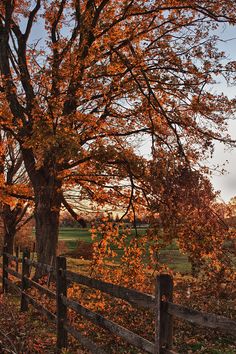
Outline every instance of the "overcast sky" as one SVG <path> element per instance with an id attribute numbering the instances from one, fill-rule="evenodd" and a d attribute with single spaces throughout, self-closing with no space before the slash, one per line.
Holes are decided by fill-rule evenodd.
<path id="1" fill-rule="evenodd" d="M 216 173 L 212 176 L 212 182 L 215 189 L 221 191 L 221 195 L 223 200 L 227 202 L 231 197 L 236 196 L 236 148 L 231 150 L 225 150 L 224 144 L 216 143 L 215 148 L 215 152 L 211 161 L 209 161 L 210 166 L 219 164 L 221 166 L 225 164 L 224 168 L 228 171 L 223 175 Z M 236 60 L 236 27 L 229 27 L 231 28 L 226 28 L 220 33 L 224 39 L 227 39 L 227 42 L 221 42 L 219 45 L 221 49 L 223 49 L 231 60 Z M 236 98 L 236 81 L 235 86 L 227 87 L 227 85 L 219 84 L 217 89 L 221 92 L 222 91 L 226 94 L 231 98 Z M 229 132 L 232 138 L 236 140 L 236 117 L 232 117 L 232 119 L 229 124 Z"/>

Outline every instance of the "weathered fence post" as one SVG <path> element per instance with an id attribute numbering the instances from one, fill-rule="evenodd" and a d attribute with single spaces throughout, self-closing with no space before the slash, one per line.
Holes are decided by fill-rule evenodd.
<path id="1" fill-rule="evenodd" d="M 60 352 L 62 348 L 66 348 L 67 346 L 67 332 L 64 328 L 64 323 L 66 322 L 67 318 L 67 307 L 63 304 L 62 297 L 63 296 L 67 296 L 67 289 L 66 272 L 65 274 L 66 268 L 66 258 L 64 257 L 57 257 L 56 260 L 56 293 L 57 315 L 57 350 L 58 354 Z"/>
<path id="2" fill-rule="evenodd" d="M 17 258 L 16 263 L 16 270 L 18 273 L 19 267 L 19 248 L 18 245 L 15 249 L 15 253 Z"/>
<path id="3" fill-rule="evenodd" d="M 26 259 L 29 259 L 30 257 L 30 252 L 28 249 L 24 249 L 26 250 L 23 250 L 22 259 L 22 270 L 21 295 L 21 311 L 27 311 L 28 309 L 28 303 L 24 294 L 24 292 L 27 288 L 27 282 L 24 276 L 29 277 L 29 268 L 30 268 L 28 263 L 26 263 Z"/>
<path id="4" fill-rule="evenodd" d="M 34 241 L 32 250 L 31 255 L 31 259 L 34 261 L 35 252 L 36 248 L 36 244 Z M 30 265 L 29 270 L 29 277 L 31 275 L 31 271 L 33 267 L 34 266 Z"/>
<path id="5" fill-rule="evenodd" d="M 156 280 L 156 288 L 155 292 L 156 306 L 156 312 L 155 335 L 155 354 L 161 354 L 166 349 L 171 349 L 173 344 L 173 323 L 172 316 L 168 314 L 167 309 L 168 305 L 166 301 L 173 302 L 173 279 L 168 274 L 164 274 L 158 276 Z"/>
<path id="6" fill-rule="evenodd" d="M 47 284 L 47 287 L 51 287 L 50 286 L 51 279 L 53 274 L 52 275 L 53 271 L 51 269 L 48 275 L 47 282 L 46 286 Z M 56 257 L 52 256 L 51 257 L 50 265 L 52 268 L 53 270 L 53 266 L 55 258 Z"/>
<path id="7" fill-rule="evenodd" d="M 7 273 L 6 269 L 8 266 L 8 258 L 6 254 L 7 250 L 7 246 L 4 246 L 3 251 L 3 261 L 2 278 L 2 289 L 3 293 L 7 293 L 8 289 L 8 283 L 7 285 L 8 275 L 8 271 Z"/>

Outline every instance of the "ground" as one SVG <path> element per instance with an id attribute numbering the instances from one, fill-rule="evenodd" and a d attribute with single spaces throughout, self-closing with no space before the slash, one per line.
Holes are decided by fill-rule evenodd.
<path id="1" fill-rule="evenodd" d="M 20 313 L 19 309 L 20 301 L 16 294 L 0 295 L 0 353 L 25 354 L 55 353 L 55 325 L 49 322 L 30 306 L 28 312 Z M 181 254 L 174 243 L 160 253 L 160 261 L 167 264 L 172 268 L 175 287 L 174 296 L 174 302 L 194 309 L 223 315 L 230 318 L 236 318 L 235 293 L 223 292 L 217 297 L 211 288 L 202 289 L 199 284 L 190 274 L 190 265 L 186 255 Z M 154 317 L 152 312 L 135 309 L 123 302 L 91 291 L 81 297 L 81 288 L 72 286 L 69 291 L 71 297 L 77 299 L 84 305 L 148 339 L 153 341 Z M 195 353 L 200 354 L 236 354 L 236 344 L 231 336 L 220 331 L 208 330 L 180 321 L 175 321 L 175 339 L 174 344 L 178 353 L 183 354 Z M 89 322 L 70 312 L 70 319 L 74 325 L 87 334 L 110 354 L 137 354 L 141 352 L 106 332 L 97 328 Z M 67 243 L 67 250 L 75 250 L 78 239 L 90 243 L 91 239 L 88 229 L 60 229 L 60 240 Z M 88 275 L 90 267 L 90 260 L 68 258 L 68 268 L 74 272 Z M 87 353 L 76 341 L 69 337 L 69 344 L 70 350 L 63 352 L 69 354 Z M 46 307 L 53 311 L 55 304 L 34 291 L 33 296 Z M 147 285 L 144 292 L 153 293 L 154 289 L 150 271 L 147 275 Z M 119 267 L 119 262 L 111 263 L 107 261 L 106 266 L 113 275 Z M 51 283 L 51 289 L 55 286 Z"/>
<path id="2" fill-rule="evenodd" d="M 1 353 L 24 354 L 39 353 L 46 354 L 55 353 L 55 326 L 44 318 L 34 309 L 30 305 L 28 313 L 20 313 L 19 308 L 19 298 L 12 293 L 7 295 L 1 295 L 0 300 L 0 343 Z M 236 354 L 236 347 L 233 338 L 229 335 L 219 331 L 209 330 L 180 321 L 175 321 L 175 336 L 174 344 L 179 354 L 188 354 L 192 353 L 203 354 Z M 89 292 L 87 298 L 83 295 L 82 303 L 86 306 L 148 339 L 153 340 L 153 313 L 139 309 L 134 309 L 130 306 L 119 300 L 114 300 L 109 297 L 93 296 L 93 292 Z M 225 296 L 216 300 L 214 294 L 208 293 L 203 293 L 194 279 L 189 276 L 185 276 L 175 275 L 175 289 L 174 293 L 175 297 L 174 302 L 182 304 L 188 307 L 216 313 L 224 315 L 228 317 L 235 318 L 234 300 L 229 296 Z M 81 318 L 70 313 L 71 320 L 78 329 L 83 331 L 102 347 L 110 354 L 140 354 L 142 352 L 126 344 L 121 340 L 117 341 L 117 337 L 97 328 Z M 85 273 L 89 263 L 76 260 L 69 261 L 70 267 L 73 271 Z M 70 350 L 63 352 L 69 354 L 88 353 L 79 344 L 70 337 L 69 346 Z M 33 296 L 51 310 L 53 307 L 52 301 L 46 301 L 44 297 L 38 295 L 36 291 Z M 69 296 L 81 298 L 81 289 L 72 286 L 69 291 Z"/>
<path id="3" fill-rule="evenodd" d="M 12 295 L 5 296 L 1 295 L 0 300 L 0 353 L 24 354 L 37 353 L 55 353 L 55 329 L 51 323 L 49 324 L 46 319 L 41 317 L 41 315 L 32 309 L 26 313 L 21 313 L 19 310 L 19 299 Z"/>

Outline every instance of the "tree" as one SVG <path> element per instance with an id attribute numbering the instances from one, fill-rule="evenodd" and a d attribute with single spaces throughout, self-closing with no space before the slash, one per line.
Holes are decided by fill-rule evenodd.
<path id="1" fill-rule="evenodd" d="M 225 219 L 226 212 L 228 212 L 227 206 L 217 202 L 218 193 L 214 192 L 209 178 L 201 171 L 188 168 L 175 160 L 169 160 L 168 162 L 158 161 L 152 161 L 150 168 L 153 172 L 149 174 L 150 181 L 146 186 L 147 191 L 150 195 L 151 202 L 149 206 L 153 215 L 158 215 L 158 227 L 162 227 L 157 236 L 156 232 L 151 236 L 153 240 L 153 249 L 158 252 L 162 248 L 175 241 L 182 252 L 187 254 L 192 266 L 192 275 L 196 276 L 201 274 L 199 270 L 203 270 L 205 275 L 214 276 L 216 281 L 220 286 L 220 281 L 232 281 L 234 272 L 233 260 L 232 254 L 233 250 L 225 246 L 235 239 L 235 231 L 230 230 Z M 165 163 L 165 168 L 160 169 L 159 165 Z M 155 228 L 156 220 L 152 218 L 152 223 Z"/>
<path id="2" fill-rule="evenodd" d="M 234 217 L 235 217 L 236 213 L 236 198 L 235 196 L 231 198 L 228 205 L 231 211 L 231 216 Z"/>
<path id="3" fill-rule="evenodd" d="M 146 166 L 145 159 L 138 157 L 134 146 L 137 139 L 151 136 L 153 156 L 160 150 L 164 159 L 167 152 L 172 153 L 191 164 L 212 147 L 213 139 L 230 142 L 229 138 L 223 131 L 226 125 L 226 118 L 233 107 L 224 95 L 214 95 L 208 88 L 216 76 L 225 70 L 221 61 L 223 54 L 216 49 L 217 40 L 214 31 L 221 22 L 235 23 L 236 3 L 232 0 L 218 2 L 200 1 L 146 1 L 84 0 L 16 1 L 10 0 L 0 2 L 0 44 L 1 98 L 5 105 L 1 112 L 1 126 L 19 142 L 26 169 L 34 190 L 37 250 L 39 261 L 47 264 L 56 251 L 60 210 L 63 199 L 63 186 L 67 183 L 76 185 L 82 196 L 96 202 L 105 204 L 109 202 L 118 207 L 127 203 L 127 212 L 134 209 L 135 203 L 141 194 L 137 181 L 141 179 Z M 40 27 L 41 41 L 33 40 L 31 36 L 36 25 Z M 232 65 L 228 65 L 228 70 L 232 70 Z"/>
<path id="4" fill-rule="evenodd" d="M 2 131 L 0 135 L 1 153 L 0 157 L 1 189 L 1 200 L 0 215 L 2 223 L 3 235 L 3 243 L 8 253 L 12 254 L 13 252 L 14 241 L 17 233 L 33 218 L 32 203 L 32 193 L 24 166 L 23 159 L 18 144 L 7 134 Z"/>

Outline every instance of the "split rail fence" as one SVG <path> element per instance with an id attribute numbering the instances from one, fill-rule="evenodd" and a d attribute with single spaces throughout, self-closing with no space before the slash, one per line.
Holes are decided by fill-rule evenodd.
<path id="1" fill-rule="evenodd" d="M 168 274 L 159 275 L 156 279 L 155 296 L 147 294 L 92 278 L 79 274 L 67 270 L 66 262 L 66 258 L 62 257 L 56 257 L 56 266 L 54 269 L 51 265 L 42 264 L 30 259 L 30 252 L 25 250 L 21 258 L 3 252 L 2 275 L 2 286 L 3 292 L 7 293 L 10 287 L 14 288 L 21 296 L 21 311 L 27 311 L 29 303 L 50 320 L 56 324 L 57 344 L 56 343 L 58 353 L 68 345 L 68 333 L 78 340 L 84 347 L 93 353 L 105 354 L 104 349 L 100 348 L 90 339 L 82 334 L 67 322 L 67 309 L 69 308 L 99 326 L 122 338 L 130 344 L 148 353 L 163 354 L 176 354 L 173 348 L 173 318 L 176 317 L 187 321 L 193 324 L 215 329 L 220 329 L 236 336 L 236 321 L 225 317 L 209 313 L 205 313 L 187 308 L 173 303 L 173 280 Z M 87 309 L 77 302 L 67 297 L 67 288 L 68 282 L 72 283 L 74 282 L 90 288 L 99 290 L 116 298 L 122 299 L 136 307 L 140 307 L 153 310 L 155 318 L 155 339 L 153 343 L 148 340 L 99 314 Z M 41 285 L 30 278 L 30 271 L 32 267 L 40 267 L 45 273 L 52 274 L 56 280 L 56 291 L 54 292 L 47 287 Z M 37 289 L 41 293 L 56 301 L 56 313 L 51 312 L 26 292 L 27 289 L 32 287 Z M 20 280 L 20 285 L 17 285 L 9 279 L 9 274 Z M 11 265 L 15 262 L 14 269 Z"/>

